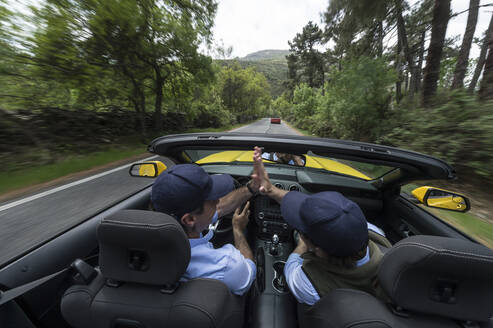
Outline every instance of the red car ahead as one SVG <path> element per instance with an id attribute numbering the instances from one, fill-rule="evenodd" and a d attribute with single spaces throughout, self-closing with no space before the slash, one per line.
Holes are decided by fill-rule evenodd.
<path id="1" fill-rule="evenodd" d="M 281 119 L 279 118 L 271 118 L 271 124 L 281 124 Z"/>

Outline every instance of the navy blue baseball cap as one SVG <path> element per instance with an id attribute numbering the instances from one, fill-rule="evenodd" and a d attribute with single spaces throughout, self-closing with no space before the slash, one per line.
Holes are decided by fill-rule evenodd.
<path id="1" fill-rule="evenodd" d="M 281 213 L 285 221 L 290 225 L 307 236 L 313 243 L 327 252 L 328 254 L 339 257 L 343 257 L 355 255 L 367 245 L 369 237 L 366 218 L 358 205 L 337 192 L 324 192 L 308 195 L 295 191 L 291 191 L 285 195 L 281 203 Z"/>
<path id="2" fill-rule="evenodd" d="M 181 164 L 176 165 L 161 173 L 157 178 L 153 185 L 151 193 L 151 201 L 155 210 L 161 212 L 180 218 L 186 213 L 189 213 L 199 208 L 207 200 L 215 200 L 220 198 L 231 192 L 234 188 L 233 178 L 229 175 L 225 174 L 211 176 L 200 166 L 193 164 Z"/>

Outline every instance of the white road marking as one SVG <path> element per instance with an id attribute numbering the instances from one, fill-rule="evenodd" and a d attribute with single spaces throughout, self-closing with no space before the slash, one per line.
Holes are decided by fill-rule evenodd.
<path id="1" fill-rule="evenodd" d="M 103 172 L 99 174 L 86 178 L 64 185 L 49 190 L 17 201 L 9 203 L 3 206 L 0 206 L 0 212 L 11 208 L 43 197 L 69 188 L 78 185 L 101 177 L 112 173 L 126 168 L 137 162 L 141 162 L 151 160 L 160 156 L 156 155 L 154 156 L 137 161 L 136 162 L 121 166 L 111 170 Z"/>

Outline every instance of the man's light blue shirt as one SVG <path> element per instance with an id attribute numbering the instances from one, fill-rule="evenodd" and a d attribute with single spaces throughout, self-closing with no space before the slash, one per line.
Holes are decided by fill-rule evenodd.
<path id="1" fill-rule="evenodd" d="M 241 295 L 248 291 L 255 278 L 256 272 L 256 267 L 253 261 L 249 259 L 245 259 L 238 249 L 231 244 L 227 244 L 215 250 L 210 240 L 213 236 L 213 232 L 211 229 L 206 235 L 200 238 L 189 239 L 191 250 L 191 259 L 186 271 L 181 280 L 185 281 L 196 278 L 208 278 L 220 280 L 227 285 L 231 292 L 237 295 Z"/>
<path id="2" fill-rule="evenodd" d="M 296 253 L 291 253 L 284 267 L 284 274 L 288 285 L 295 298 L 301 303 L 312 305 L 316 303 L 320 298 L 317 292 L 308 278 L 302 269 L 303 260 L 300 255 Z M 360 266 L 366 263 L 370 260 L 369 248 L 367 246 L 366 256 L 356 262 L 356 266 Z M 368 229 L 385 236 L 384 232 L 379 228 L 368 222 Z"/>

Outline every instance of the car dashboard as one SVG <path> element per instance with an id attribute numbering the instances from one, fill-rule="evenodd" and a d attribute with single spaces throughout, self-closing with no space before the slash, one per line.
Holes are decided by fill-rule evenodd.
<path id="1" fill-rule="evenodd" d="M 327 191 L 336 191 L 358 204 L 366 216 L 370 220 L 378 216 L 383 209 L 383 197 L 382 192 L 371 183 L 362 179 L 342 175 L 321 170 L 287 166 L 289 165 L 265 165 L 270 180 L 273 185 L 281 189 L 292 191 L 296 191 L 308 194 Z M 252 167 L 251 163 L 239 164 L 234 164 L 228 163 L 227 165 L 217 164 L 201 165 L 210 174 L 230 174 L 239 184 L 244 185 L 249 181 L 252 173 Z M 265 227 L 265 221 L 281 223 L 279 204 L 269 198 L 261 196 L 255 199 L 254 210 L 256 222 Z M 266 233 L 262 229 L 260 232 Z M 267 223 L 270 227 L 271 223 Z"/>
<path id="2" fill-rule="evenodd" d="M 283 219 L 280 206 L 275 200 L 263 195 L 258 195 L 250 200 L 251 216 L 248 228 L 249 242 L 252 248 L 257 266 L 256 280 L 253 287 L 252 296 L 254 300 L 252 309 L 253 327 L 296 327 L 296 301 L 290 292 L 283 274 L 283 268 L 289 256 L 295 247 L 292 228 Z M 326 191 L 337 191 L 357 203 L 369 219 L 379 217 L 383 208 L 382 193 L 370 183 L 364 180 L 329 172 L 285 165 L 265 165 L 271 183 L 280 189 L 301 192 L 307 194 Z M 210 174 L 230 174 L 236 181 L 237 186 L 244 185 L 249 181 L 252 173 L 252 163 L 228 163 L 227 165 L 217 164 L 201 165 Z M 231 224 L 229 219 L 223 224 Z"/>

